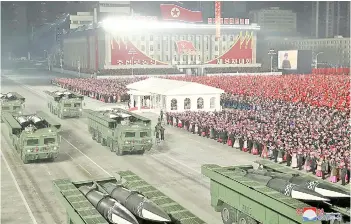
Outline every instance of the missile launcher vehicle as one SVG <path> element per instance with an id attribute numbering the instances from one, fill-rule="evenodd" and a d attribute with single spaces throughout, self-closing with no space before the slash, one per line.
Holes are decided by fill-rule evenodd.
<path id="1" fill-rule="evenodd" d="M 152 137 L 151 120 L 139 115 L 120 108 L 113 108 L 95 111 L 88 109 L 83 111 L 87 114 L 88 122 L 88 129 L 93 139 L 105 146 L 107 146 L 112 152 L 116 152 L 116 154 L 121 156 L 126 153 L 133 153 L 144 154 L 145 150 L 149 151 L 152 147 Z"/>
<path id="2" fill-rule="evenodd" d="M 19 94 L 15 92 L 11 92 L 4 94 L 0 93 L 1 101 L 1 114 L 3 114 L 6 112 L 7 112 L 14 115 L 21 115 L 23 112 L 25 100 L 25 98 Z"/>
<path id="3" fill-rule="evenodd" d="M 324 196 L 302 186 L 290 183 L 285 179 L 281 179 L 274 177 L 261 175 L 257 173 L 252 173 L 253 166 L 240 166 L 222 167 L 218 165 L 210 164 L 202 165 L 202 174 L 210 178 L 211 204 L 215 211 L 221 212 L 222 220 L 224 224 L 240 223 L 261 224 L 289 224 L 304 223 L 303 216 L 298 212 L 306 208 L 316 207 L 326 213 L 336 213 L 339 220 L 329 221 L 324 221 L 317 219 L 314 223 L 322 223 L 345 224 L 350 222 L 350 216 L 345 212 L 341 212 L 335 209 Z"/>
<path id="4" fill-rule="evenodd" d="M 59 150 L 60 137 L 58 134 L 61 125 L 50 118 L 43 112 L 39 111 L 34 114 L 16 116 L 9 113 L 4 113 L 3 116 L 4 122 L 8 128 L 9 134 L 10 139 L 15 149 L 20 156 L 22 160 L 25 164 L 31 161 L 35 161 L 45 159 L 54 160 L 58 156 Z"/>
<path id="5" fill-rule="evenodd" d="M 146 182 L 131 171 L 121 171 L 117 174 L 121 177 L 120 181 L 113 177 L 104 179 L 75 182 L 65 179 L 53 180 L 54 191 L 57 196 L 66 209 L 68 217 L 68 224 L 84 224 L 88 223 L 101 224 L 167 224 L 206 224 L 206 223 Z"/>
<path id="6" fill-rule="evenodd" d="M 56 114 L 59 118 L 64 119 L 64 118 L 81 117 L 82 115 L 82 105 L 84 98 L 84 96 L 80 95 L 67 91 L 43 91 L 47 94 L 48 98 L 48 107 L 51 113 Z"/>

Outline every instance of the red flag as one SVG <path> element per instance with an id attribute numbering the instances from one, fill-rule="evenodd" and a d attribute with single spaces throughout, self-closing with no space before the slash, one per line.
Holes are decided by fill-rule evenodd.
<path id="1" fill-rule="evenodd" d="M 176 5 L 172 4 L 161 4 L 160 7 L 162 16 L 164 20 L 173 20 L 177 21 L 194 22 L 201 22 L 203 21 L 202 16 L 202 12 L 200 11 L 192 11 Z"/>
<path id="2" fill-rule="evenodd" d="M 196 54 L 196 50 L 192 42 L 190 41 L 185 40 L 181 40 L 176 42 L 178 54 Z"/>

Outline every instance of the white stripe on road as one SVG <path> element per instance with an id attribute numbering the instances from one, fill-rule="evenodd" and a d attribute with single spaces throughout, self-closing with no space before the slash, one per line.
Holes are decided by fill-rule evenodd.
<path id="1" fill-rule="evenodd" d="M 18 191 L 21 198 L 31 219 L 33 224 L 38 224 L 30 208 L 28 203 L 25 198 L 22 191 L 21 190 L 17 181 L 3 153 L 0 150 L 1 156 L 9 172 L 17 190 Z"/>

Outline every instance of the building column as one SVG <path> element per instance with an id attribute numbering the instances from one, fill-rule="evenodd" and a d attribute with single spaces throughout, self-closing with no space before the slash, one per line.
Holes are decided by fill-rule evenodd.
<path id="1" fill-rule="evenodd" d="M 134 106 L 134 95 L 132 94 L 130 94 L 130 107 L 133 108 Z"/>
<path id="2" fill-rule="evenodd" d="M 141 101 L 141 96 L 140 95 L 136 98 L 138 98 L 138 102 L 137 107 L 138 107 L 138 111 L 141 111 L 141 106 L 142 108 Z"/>

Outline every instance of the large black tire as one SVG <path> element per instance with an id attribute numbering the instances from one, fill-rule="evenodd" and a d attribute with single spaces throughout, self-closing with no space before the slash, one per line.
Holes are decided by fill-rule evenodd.
<path id="1" fill-rule="evenodd" d="M 250 217 L 243 213 L 240 213 L 238 219 L 238 224 L 257 224 L 257 221 L 256 221 Z"/>
<path id="2" fill-rule="evenodd" d="M 142 155 L 145 153 L 145 150 L 141 150 L 137 151 L 137 154 Z"/>
<path id="3" fill-rule="evenodd" d="M 221 213 L 221 217 L 224 224 L 232 224 L 236 221 L 235 218 L 236 210 L 232 207 L 229 205 L 225 203 L 224 203 L 222 207 Z"/>

